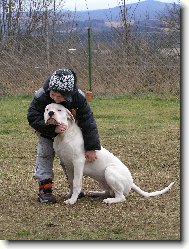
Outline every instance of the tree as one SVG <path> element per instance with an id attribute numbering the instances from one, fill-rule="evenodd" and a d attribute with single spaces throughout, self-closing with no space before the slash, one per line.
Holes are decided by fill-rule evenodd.
<path id="1" fill-rule="evenodd" d="M 173 5 L 167 5 L 167 6 L 164 12 L 159 14 L 159 20 L 163 23 L 161 24 L 172 31 L 180 31 L 180 5 L 178 5 L 174 3 Z"/>

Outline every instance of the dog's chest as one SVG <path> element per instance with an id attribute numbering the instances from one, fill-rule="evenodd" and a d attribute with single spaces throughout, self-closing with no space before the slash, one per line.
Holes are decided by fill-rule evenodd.
<path id="1" fill-rule="evenodd" d="M 59 135 L 55 138 L 53 146 L 56 154 L 62 159 L 65 160 L 69 161 L 73 159 L 73 156 L 80 155 L 83 153 L 84 153 L 84 144 L 83 140 L 82 135 L 74 132 L 70 132 L 64 135 Z"/>
<path id="2" fill-rule="evenodd" d="M 69 142 L 71 141 L 67 141 L 64 137 L 58 135 L 55 139 L 54 142 L 53 146 L 56 154 L 59 156 L 57 157 L 63 158 L 71 156 L 73 153 L 73 148 L 72 143 Z"/>

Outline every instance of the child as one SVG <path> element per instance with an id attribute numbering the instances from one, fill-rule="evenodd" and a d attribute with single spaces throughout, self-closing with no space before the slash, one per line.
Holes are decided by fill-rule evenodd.
<path id="1" fill-rule="evenodd" d="M 55 154 L 53 148 L 53 138 L 59 133 L 63 133 L 66 127 L 61 124 L 57 126 L 51 125 L 46 125 L 44 121 L 44 114 L 45 108 L 48 104 L 53 103 L 61 104 L 69 110 L 75 109 L 76 113 L 76 118 L 78 125 L 81 129 L 83 135 L 86 161 L 93 162 L 96 158 L 96 151 L 101 149 L 97 127 L 97 126 L 90 108 L 82 91 L 77 88 L 77 78 L 72 69 L 64 68 L 55 71 L 46 81 L 43 86 L 36 93 L 29 107 L 27 116 L 29 124 L 32 128 L 34 128 L 38 137 L 37 158 L 36 162 L 35 177 L 39 183 L 39 187 L 38 200 L 42 203 L 52 203 L 56 202 L 55 196 L 52 194 L 53 172 L 53 163 Z M 64 170 L 66 170 L 62 161 L 61 164 Z"/>

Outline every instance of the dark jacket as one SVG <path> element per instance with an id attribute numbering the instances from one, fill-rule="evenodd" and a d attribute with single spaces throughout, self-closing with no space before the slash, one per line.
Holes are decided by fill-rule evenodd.
<path id="1" fill-rule="evenodd" d="M 76 90 L 72 97 L 72 102 L 62 102 L 61 104 L 69 110 L 74 109 L 76 110 L 76 118 L 78 125 L 81 129 L 83 136 L 84 142 L 84 146 L 86 151 L 93 150 L 99 150 L 101 149 L 98 132 L 96 123 L 92 113 L 89 105 L 86 100 L 85 96 L 83 94 L 80 90 Z M 51 103 L 55 103 L 53 99 L 50 98 L 50 93 L 48 90 L 48 79 L 43 87 L 38 90 L 35 95 L 29 107 L 27 117 L 30 126 L 37 131 L 41 133 L 41 136 L 52 139 L 57 135 L 55 132 L 55 125 L 46 125 L 44 121 L 44 112 L 47 105 Z"/>

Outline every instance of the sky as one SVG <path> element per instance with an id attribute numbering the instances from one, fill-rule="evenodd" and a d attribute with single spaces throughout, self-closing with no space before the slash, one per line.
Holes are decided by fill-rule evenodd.
<path id="1" fill-rule="evenodd" d="M 105 9 L 115 7 L 121 5 L 120 3 L 123 3 L 123 0 L 65 0 L 64 8 L 71 10 L 75 10 L 76 7 L 77 11 L 83 10 L 87 10 L 87 6 L 89 10 L 100 9 Z M 157 0 L 163 2 L 171 3 L 176 2 L 174 3 L 179 3 L 179 0 Z M 126 0 L 126 4 L 133 3 L 135 3 L 139 1 L 137 0 Z M 184 0 L 182 1 L 186 1 L 188 0 Z M 139 0 L 142 1 L 144 0 Z"/>

